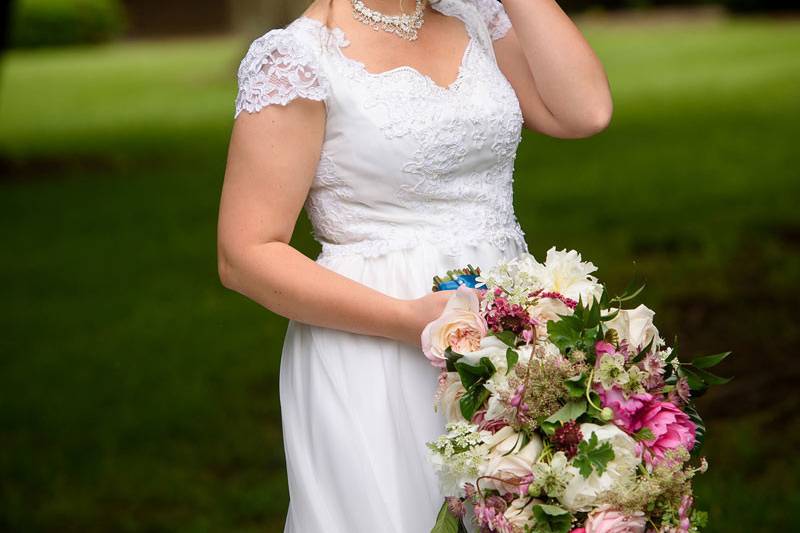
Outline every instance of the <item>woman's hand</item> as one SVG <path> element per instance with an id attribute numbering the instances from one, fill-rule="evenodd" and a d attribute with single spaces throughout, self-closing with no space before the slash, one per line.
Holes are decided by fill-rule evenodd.
<path id="1" fill-rule="evenodd" d="M 455 294 L 455 290 L 442 290 L 427 294 L 419 298 L 399 301 L 401 308 L 400 313 L 401 317 L 396 339 L 412 345 L 421 349 L 421 334 L 426 325 L 435 320 L 442 314 L 449 299 Z M 471 289 L 477 293 L 480 300 L 482 291 Z"/>

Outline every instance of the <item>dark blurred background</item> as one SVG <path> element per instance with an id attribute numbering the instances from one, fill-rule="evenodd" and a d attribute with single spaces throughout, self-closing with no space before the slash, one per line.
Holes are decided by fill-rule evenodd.
<path id="1" fill-rule="evenodd" d="M 236 68 L 251 39 L 300 15 L 308 2 L 181 0 L 19 0 L 3 3 L 6 44 L 0 75 L 0 221 L 2 293 L 0 315 L 0 531 L 37 532 L 281 531 L 288 501 L 276 376 L 286 321 L 220 286 L 216 268 L 216 215 L 234 106 Z M 525 131 L 516 166 L 516 208 L 533 253 L 540 256 L 552 245 L 580 249 L 612 290 L 620 291 L 636 275 L 649 284 L 640 300 L 657 311 L 657 324 L 668 339 L 677 333 L 684 358 L 731 349 L 736 353 L 718 369 L 736 379 L 699 399 L 709 430 L 706 452 L 711 468 L 695 485 L 700 505 L 711 512 L 710 532 L 798 532 L 800 423 L 798 304 L 800 300 L 800 177 L 798 147 L 800 112 L 800 18 L 789 0 L 720 2 L 625 0 L 563 2 L 609 70 L 616 112 L 608 130 L 590 139 L 564 141 Z M 319 251 L 302 216 L 293 243 L 312 258 Z"/>

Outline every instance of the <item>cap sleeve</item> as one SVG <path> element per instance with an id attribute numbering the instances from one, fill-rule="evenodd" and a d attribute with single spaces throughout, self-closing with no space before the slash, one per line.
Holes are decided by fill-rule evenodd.
<path id="1" fill-rule="evenodd" d="M 477 9 L 484 21 L 489 31 L 490 36 L 492 40 L 503 38 L 511 27 L 511 22 L 502 3 L 497 0 L 472 0 L 475 4 Z"/>
<path id="2" fill-rule="evenodd" d="M 243 111 L 254 113 L 271 104 L 285 105 L 294 99 L 299 97 L 322 101 L 326 99 L 329 89 L 329 83 L 320 66 L 319 58 L 311 46 L 287 28 L 275 28 L 253 41 L 241 62 L 237 73 L 238 85 L 238 92 L 235 103 L 235 118 Z"/>

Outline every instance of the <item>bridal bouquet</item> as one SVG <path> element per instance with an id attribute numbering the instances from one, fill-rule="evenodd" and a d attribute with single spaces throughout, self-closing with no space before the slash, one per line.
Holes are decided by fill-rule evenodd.
<path id="1" fill-rule="evenodd" d="M 706 513 L 693 509 L 692 478 L 708 466 L 699 453 L 705 429 L 692 401 L 710 386 L 729 381 L 708 371 L 731 352 L 680 361 L 675 346 L 667 347 L 653 322 L 654 312 L 643 305 L 628 310 L 622 305 L 637 296 L 643 288 L 611 298 L 592 273 L 597 269 L 574 251 L 558 251 L 553 247 L 542 264 L 527 253 L 485 272 L 471 266 L 434 279 L 434 290 L 455 289 L 441 317 L 427 325 L 422 334 L 423 351 L 433 365 L 442 369 L 433 405 L 447 418 L 446 433 L 426 444 L 445 499 L 432 533 L 465 531 L 466 506 L 472 507 L 473 522 L 481 532 L 526 533 L 694 533 L 706 524 Z"/>

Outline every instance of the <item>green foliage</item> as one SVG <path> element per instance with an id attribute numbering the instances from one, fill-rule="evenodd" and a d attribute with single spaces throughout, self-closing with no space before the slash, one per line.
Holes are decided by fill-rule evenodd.
<path id="1" fill-rule="evenodd" d="M 550 339 L 563 353 L 568 354 L 574 350 L 581 350 L 589 354 L 593 353 L 594 342 L 601 337 L 601 307 L 596 297 L 587 308 L 580 299 L 571 315 L 562 315 L 559 321 L 551 321 L 547 323 L 547 328 Z"/>
<path id="2" fill-rule="evenodd" d="M 596 433 L 592 433 L 590 438 L 581 442 L 578 447 L 578 453 L 573 459 L 573 465 L 578 468 L 580 473 L 584 478 L 588 478 L 594 469 L 598 475 L 602 475 L 606 468 L 609 461 L 613 460 L 615 456 L 612 446 L 609 442 L 604 442 L 599 444 Z"/>
<path id="3" fill-rule="evenodd" d="M 434 526 L 431 531 L 431 533 L 461 533 L 464 529 L 463 522 L 451 512 L 445 500 L 440 509 Z"/>
<path id="4" fill-rule="evenodd" d="M 512 331 L 505 330 L 501 331 L 490 331 L 490 335 L 493 335 L 512 348 L 517 346 L 517 336 Z"/>
<path id="5" fill-rule="evenodd" d="M 691 402 L 682 409 L 689 417 L 696 426 L 695 433 L 695 444 L 693 448 L 690 452 L 693 457 L 698 457 L 702 451 L 705 440 L 706 428 L 705 423 L 699 414 L 693 402 Z"/>
<path id="6" fill-rule="evenodd" d="M 571 516 L 569 512 L 562 508 L 554 505 L 542 504 L 535 504 L 532 508 L 535 524 L 532 530 L 535 533 L 566 533 L 570 530 L 571 520 Z"/>
<path id="7" fill-rule="evenodd" d="M 125 26 L 125 15 L 119 0 L 15 0 L 11 23 L 11 47 L 23 48 L 106 42 L 120 36 Z"/>
<path id="8" fill-rule="evenodd" d="M 460 360 L 455 362 L 455 367 L 466 390 L 460 399 L 459 403 L 461 412 L 465 419 L 470 420 L 474 414 L 483 404 L 488 399 L 490 392 L 485 388 L 484 383 L 496 372 L 496 368 L 488 357 L 482 357 L 477 365 L 472 365 Z"/>
<path id="9" fill-rule="evenodd" d="M 728 351 L 723 353 L 713 355 L 697 357 L 692 360 L 692 365 L 699 369 L 706 369 L 715 366 L 724 360 L 728 356 L 733 352 Z"/>
<path id="10" fill-rule="evenodd" d="M 565 422 L 576 419 L 586 412 L 586 401 L 581 399 L 579 400 L 573 400 L 568 402 L 552 415 L 545 420 L 549 422 Z"/>
<path id="11" fill-rule="evenodd" d="M 587 384 L 586 383 L 587 376 L 583 373 L 566 379 L 564 383 L 567 389 L 570 398 L 581 398 L 584 396 Z"/>
<path id="12" fill-rule="evenodd" d="M 506 374 L 512 371 L 513 367 L 515 366 L 519 359 L 519 355 L 517 351 L 510 347 L 506 351 L 507 369 Z"/>

